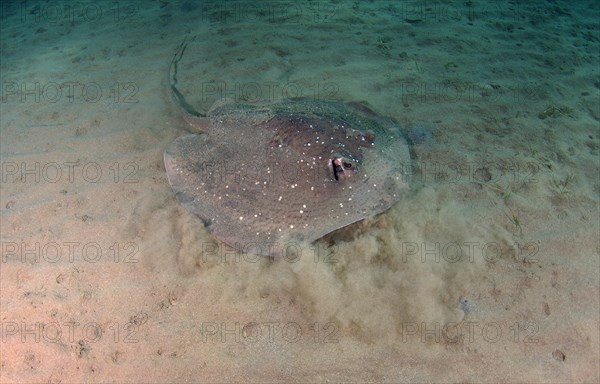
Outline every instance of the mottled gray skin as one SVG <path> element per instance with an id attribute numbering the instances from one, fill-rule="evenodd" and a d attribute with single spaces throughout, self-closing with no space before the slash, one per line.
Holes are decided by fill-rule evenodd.
<path id="1" fill-rule="evenodd" d="M 227 104 L 215 106 L 205 115 L 196 114 L 176 89 L 176 66 L 186 48 L 183 43 L 171 68 L 170 83 L 174 100 L 181 107 L 185 120 L 205 133 L 188 134 L 178 138 L 166 149 L 164 159 L 168 178 L 179 202 L 190 212 L 202 219 L 215 237 L 240 251 L 267 256 L 276 257 L 298 241 L 312 242 L 341 227 L 385 211 L 397 201 L 407 186 L 410 157 L 407 145 L 392 119 L 379 116 L 363 104 L 294 99 L 259 105 Z"/>

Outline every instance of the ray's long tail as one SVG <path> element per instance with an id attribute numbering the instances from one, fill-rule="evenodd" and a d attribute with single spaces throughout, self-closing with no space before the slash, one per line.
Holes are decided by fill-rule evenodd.
<path id="1" fill-rule="evenodd" d="M 195 36 L 189 40 L 188 39 L 189 35 L 186 35 L 174 54 L 169 67 L 168 78 L 169 92 L 173 101 L 179 108 L 185 121 L 197 130 L 204 131 L 208 128 L 208 119 L 206 115 L 197 111 L 193 106 L 188 103 L 183 95 L 177 88 L 178 81 L 177 77 L 178 73 L 178 66 L 187 48 L 188 42 L 194 40 Z"/>

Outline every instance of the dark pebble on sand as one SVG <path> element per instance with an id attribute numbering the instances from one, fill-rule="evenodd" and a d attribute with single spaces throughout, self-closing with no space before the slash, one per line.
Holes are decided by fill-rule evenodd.
<path id="1" fill-rule="evenodd" d="M 462 295 L 459 299 L 459 305 L 465 314 L 469 313 L 473 310 L 474 306 L 474 305 L 470 300 L 463 296 Z"/>
<path id="2" fill-rule="evenodd" d="M 552 353 L 552 356 L 558 361 L 565 361 L 566 357 L 564 353 L 561 351 L 557 349 Z"/>

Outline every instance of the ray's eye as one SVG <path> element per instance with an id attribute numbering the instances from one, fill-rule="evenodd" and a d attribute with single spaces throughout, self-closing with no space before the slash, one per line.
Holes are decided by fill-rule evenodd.
<path id="1" fill-rule="evenodd" d="M 331 175 L 337 182 L 342 178 L 346 178 L 351 177 L 357 172 L 355 164 L 351 161 L 346 160 L 342 157 L 339 157 L 328 160 L 328 167 Z"/>

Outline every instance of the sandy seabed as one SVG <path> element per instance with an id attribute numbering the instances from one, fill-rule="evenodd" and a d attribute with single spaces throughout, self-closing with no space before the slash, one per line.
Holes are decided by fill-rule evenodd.
<path id="1" fill-rule="evenodd" d="M 57 3 L 2 3 L 1 50 L 1 173 L 0 382 L 326 382 L 600 382 L 599 363 L 599 193 L 600 85 L 598 67 L 600 8 L 593 2 L 518 2 L 493 6 L 463 1 L 403 2 L 267 2 L 259 5 L 154 1 Z M 177 203 L 164 172 L 163 152 L 172 140 L 189 130 L 167 93 L 167 67 L 177 46 L 186 35 L 194 36 L 180 69 L 180 89 L 199 110 L 207 110 L 216 99 L 300 96 L 365 101 L 381 114 L 392 116 L 413 140 L 414 175 L 409 193 L 389 211 L 330 235 L 315 244 L 303 244 L 299 259 L 275 261 L 232 253 Z"/>

